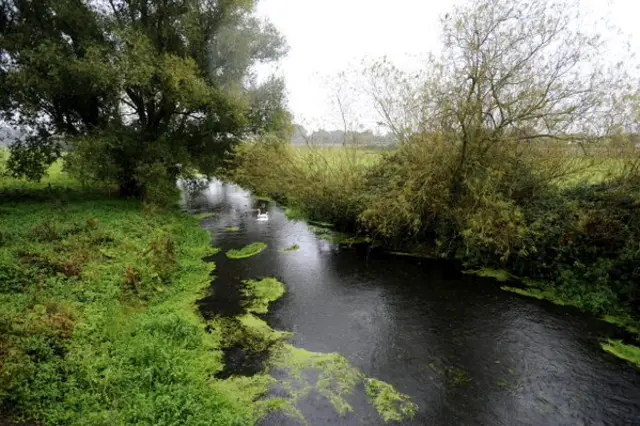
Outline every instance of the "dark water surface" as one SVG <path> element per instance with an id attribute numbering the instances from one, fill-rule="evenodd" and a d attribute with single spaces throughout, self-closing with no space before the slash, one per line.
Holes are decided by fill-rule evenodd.
<path id="1" fill-rule="evenodd" d="M 395 256 L 355 249 L 339 249 L 318 238 L 305 223 L 289 221 L 278 206 L 269 205 L 270 219 L 264 223 L 256 220 L 258 202 L 237 186 L 214 183 L 201 195 L 186 204 L 193 210 L 218 212 L 217 216 L 203 221 L 203 226 L 214 234 L 213 244 L 224 251 L 258 241 L 267 243 L 269 248 L 257 256 L 243 260 L 229 260 L 222 253 L 213 259 L 217 265 L 214 295 L 200 302 L 204 315 L 236 306 L 233 294 L 219 289 L 237 287 L 243 279 L 273 276 L 285 283 L 287 290 L 285 297 L 273 305 L 267 321 L 275 329 L 295 332 L 293 345 L 317 352 L 339 352 L 368 376 L 384 380 L 412 398 L 420 409 L 412 425 L 640 425 L 640 371 L 601 350 L 600 341 L 616 332 L 609 325 L 571 310 L 504 292 L 491 280 L 462 275 L 453 264 Z M 360 394 L 352 402 L 355 414 L 340 418 L 323 398 L 311 398 L 301 407 L 311 425 L 374 425 L 383 423 Z M 265 425 L 298 424 L 289 420 L 274 417 L 266 420 Z M 301 249 L 292 253 L 279 252 L 297 243 Z M 225 232 L 226 227 L 239 226 L 240 232 Z"/>

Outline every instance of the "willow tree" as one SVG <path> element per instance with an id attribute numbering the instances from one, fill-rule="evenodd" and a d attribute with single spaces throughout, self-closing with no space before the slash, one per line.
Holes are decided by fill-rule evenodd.
<path id="1" fill-rule="evenodd" d="M 29 135 L 12 145 L 9 168 L 14 175 L 39 179 L 49 165 L 64 152 L 69 169 L 84 179 L 94 179 L 118 184 L 123 195 L 141 196 L 152 187 L 162 190 L 169 189 L 178 177 L 199 173 L 212 174 L 231 146 L 244 138 L 265 132 L 283 132 L 290 127 L 289 115 L 284 107 L 283 86 L 276 78 L 258 85 L 251 70 L 256 63 L 278 60 L 286 51 L 285 41 L 272 25 L 254 16 L 255 1 L 249 0 L 9 0 L 2 3 L 0 11 L 0 110 L 4 120 L 27 131 Z"/>
<path id="2" fill-rule="evenodd" d="M 372 93 L 383 120 L 403 141 L 416 134 L 436 134 L 457 147 L 459 160 L 455 173 L 462 180 L 466 169 L 488 154 L 497 145 L 512 142 L 554 141 L 575 142 L 584 147 L 624 128 L 619 112 L 630 90 L 623 65 L 615 60 L 606 48 L 603 38 L 587 24 L 589 20 L 582 15 L 579 0 L 465 0 L 442 19 L 442 52 L 430 58 L 424 70 L 416 75 L 407 75 L 384 61 L 371 68 Z"/>
<path id="3" fill-rule="evenodd" d="M 387 236 L 408 235 L 423 239 L 438 237 L 440 241 L 463 241 L 465 252 L 499 253 L 502 260 L 516 253 L 531 253 L 536 238 L 528 222 L 533 205 L 556 189 L 552 181 L 585 167 L 581 145 L 589 155 L 592 146 L 601 144 L 625 127 L 623 111 L 631 89 L 623 66 L 616 62 L 600 37 L 582 14 L 577 0 L 462 0 L 442 20 L 442 49 L 431 56 L 419 72 L 407 73 L 382 60 L 369 69 L 370 91 L 382 120 L 401 140 L 400 149 L 373 173 L 378 188 L 362 217 L 367 226 Z"/>

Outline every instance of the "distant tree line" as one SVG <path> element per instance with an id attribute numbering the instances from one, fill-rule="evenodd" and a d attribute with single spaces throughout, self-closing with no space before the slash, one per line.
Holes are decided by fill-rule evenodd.
<path id="1" fill-rule="evenodd" d="M 307 144 L 318 145 L 338 145 L 380 147 L 391 147 L 396 145 L 397 141 L 394 135 L 390 133 L 382 134 L 375 134 L 372 130 L 356 131 L 330 130 L 320 129 L 310 132 L 303 125 L 294 124 L 294 132 L 291 141 L 292 145 L 303 145 Z"/>

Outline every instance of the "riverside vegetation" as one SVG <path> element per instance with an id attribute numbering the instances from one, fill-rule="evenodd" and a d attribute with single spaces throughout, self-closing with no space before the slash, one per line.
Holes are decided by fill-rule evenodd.
<path id="1" fill-rule="evenodd" d="M 197 221 L 175 210 L 177 178 L 189 183 L 202 176 L 224 175 L 256 193 L 287 204 L 293 214 L 380 242 L 393 250 L 458 259 L 467 270 L 496 270 L 509 281 L 525 283 L 514 291 L 575 306 L 638 333 L 640 306 L 640 155 L 638 148 L 638 84 L 619 66 L 607 66 L 601 39 L 576 30 L 567 0 L 469 0 L 454 8 L 442 21 L 443 51 L 416 74 L 405 73 L 383 60 L 363 72 L 382 122 L 398 142 L 397 150 L 379 155 L 348 148 L 338 151 L 292 148 L 281 142 L 292 136 L 291 114 L 285 109 L 283 80 L 273 77 L 260 84 L 250 77 L 254 64 L 275 61 L 287 52 L 284 39 L 272 25 L 255 17 L 253 0 L 162 2 L 76 0 L 71 2 L 10 0 L 0 3 L 0 119 L 26 131 L 0 158 L 0 421 L 21 420 L 47 425 L 204 424 L 236 425 L 255 424 L 274 409 L 303 420 L 295 404 L 313 391 L 322 394 L 341 415 L 352 410 L 346 396 L 360 386 L 387 422 L 410 418 L 418 407 L 389 385 L 367 377 L 339 354 L 317 354 L 291 346 L 288 333 L 271 329 L 259 316 L 284 290 L 275 280 L 246 282 L 244 312 L 235 318 L 219 317 L 206 324 L 196 311 L 195 302 L 209 287 L 214 266 L 201 260 L 215 253 L 208 234 L 198 228 Z M 265 371 L 250 377 L 220 378 L 224 350 L 239 346 L 246 351 L 269 355 Z M 602 344 L 606 350 L 638 364 L 638 349 L 618 340 Z M 225 254 L 239 262 L 268 248 L 257 243 Z M 286 390 L 286 397 L 270 398 L 268 392 L 275 384 Z M 317 370 L 320 380 L 310 384 L 304 370 Z M 203 213 L 201 220 L 215 220 L 215 214 Z M 277 382 L 269 371 L 285 374 Z"/>
<path id="2" fill-rule="evenodd" d="M 464 181 L 464 193 L 453 199 L 449 191 L 452 177 L 446 170 L 458 161 L 456 147 L 424 138 L 403 144 L 394 152 L 381 155 L 374 161 L 360 161 L 364 154 L 353 148 L 337 148 L 338 152 L 309 148 L 293 148 L 275 141 L 243 145 L 236 152 L 233 180 L 254 191 L 267 195 L 291 207 L 299 217 L 333 223 L 338 230 L 370 236 L 390 249 L 437 257 L 458 258 L 465 269 L 476 270 L 478 274 L 501 277 L 500 281 L 522 282 L 523 287 L 504 286 L 507 290 L 580 308 L 626 328 L 637 336 L 640 307 L 640 173 L 638 157 L 631 150 L 625 158 L 576 158 L 562 149 L 550 150 L 534 146 L 524 153 L 512 145 L 497 147 L 485 164 Z M 585 182 L 580 176 L 592 177 L 592 168 L 610 168 L 595 182 Z M 637 355 L 626 358 L 638 364 Z M 556 177 L 557 170 L 568 171 Z"/>
<path id="3" fill-rule="evenodd" d="M 504 286 L 508 290 L 577 307 L 624 327 L 638 338 L 640 306 L 640 157 L 637 132 L 637 89 L 625 73 L 610 73 L 599 66 L 601 40 L 571 28 L 571 5 L 566 2 L 547 1 L 535 3 L 522 1 L 492 0 L 462 3 L 443 22 L 444 51 L 441 56 L 430 58 L 423 72 L 409 74 L 382 60 L 365 69 L 373 99 L 383 123 L 394 133 L 399 146 L 392 152 L 372 154 L 357 148 L 357 141 L 345 139 L 344 148 L 295 148 L 272 137 L 236 147 L 229 177 L 244 187 L 285 204 L 299 217 L 332 223 L 337 229 L 373 238 L 391 250 L 458 259 L 466 270 L 497 271 L 504 280 L 521 283 L 520 287 Z M 631 347 L 624 351 L 622 342 L 604 343 L 605 349 L 638 364 L 637 350 Z M 595 71 L 586 73 L 585 62 Z"/>
<path id="4" fill-rule="evenodd" d="M 210 234 L 199 228 L 197 220 L 172 207 L 162 208 L 137 201 L 112 199 L 106 190 L 84 190 L 57 165 L 49 171 L 49 177 L 38 185 L 10 178 L 1 181 L 3 201 L 0 211 L 0 420 L 33 421 L 48 425 L 127 425 L 131 424 L 240 425 L 255 424 L 271 412 L 278 411 L 307 424 L 296 404 L 314 391 L 326 397 L 340 415 L 353 410 L 346 399 L 360 383 L 376 383 L 368 392 L 371 403 L 386 421 L 412 418 L 417 408 L 407 396 L 396 391 L 391 385 L 367 377 L 340 355 L 308 352 L 286 343 L 291 333 L 273 330 L 258 315 L 266 314 L 270 303 L 284 296 L 285 285 L 272 278 L 244 282 L 244 312 L 236 317 L 218 317 L 207 323 L 199 314 L 195 303 L 210 287 L 215 265 L 202 260 L 220 251 L 210 246 Z M 250 377 L 234 376 L 223 379 L 214 378 L 224 370 L 223 351 L 233 345 L 247 352 L 269 354 L 265 370 Z M 286 389 L 288 393 L 274 398 L 268 394 L 273 385 Z M 257 250 L 243 250 L 242 259 L 267 248 L 256 242 Z M 309 381 L 306 371 L 317 371 L 323 380 Z M 273 370 L 285 376 L 277 380 L 269 372 Z"/>

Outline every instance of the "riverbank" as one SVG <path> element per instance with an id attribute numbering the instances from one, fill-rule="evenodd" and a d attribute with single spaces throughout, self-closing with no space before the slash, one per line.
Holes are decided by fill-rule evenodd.
<path id="1" fill-rule="evenodd" d="M 494 270 L 513 278 L 514 284 L 505 289 L 517 288 L 519 294 L 573 306 L 625 328 L 639 341 L 640 271 L 637 267 L 640 239 L 640 181 L 637 175 L 637 159 L 632 152 L 621 156 L 580 157 L 560 146 L 547 150 L 547 145 L 516 147 L 508 144 L 498 147 L 461 177 L 454 174 L 456 149 L 427 138 L 417 138 L 394 152 L 377 157 L 375 162 L 357 149 L 335 150 L 329 153 L 319 149 L 298 150 L 276 143 L 247 144 L 237 150 L 230 178 L 257 194 L 270 197 L 283 205 L 298 219 L 332 223 L 337 231 L 345 231 L 376 242 L 390 250 L 459 261 L 464 270 Z"/>
<path id="2" fill-rule="evenodd" d="M 238 185 L 215 182 L 187 206 L 194 211 L 214 210 L 217 217 L 204 220 L 201 225 L 210 232 L 221 252 L 212 259 L 217 265 L 213 294 L 198 302 L 202 313 L 208 320 L 223 315 L 246 315 L 229 308 L 238 298 L 232 293 L 247 281 L 275 277 L 287 288 L 282 298 L 269 306 L 269 314 L 260 318 L 273 330 L 291 332 L 282 345 L 307 350 L 287 359 L 330 368 L 318 382 L 318 373 L 301 371 L 299 382 L 295 368 L 280 376 L 280 370 L 261 355 L 259 345 L 256 358 L 230 346 L 228 364 L 245 374 L 260 370 L 253 361 L 269 364 L 270 374 L 279 379 L 295 379 L 292 386 L 275 387 L 273 397 L 295 397 L 312 385 L 312 391 L 297 404 L 310 424 L 384 425 L 384 420 L 371 404 L 364 383 L 356 385 L 350 397 L 346 391 L 334 406 L 315 384 L 327 384 L 329 389 L 350 389 L 353 377 L 337 361 L 343 358 L 362 373 L 387 382 L 418 406 L 414 419 L 399 422 L 404 425 L 476 424 L 480 418 L 496 424 L 525 423 L 534 424 L 630 422 L 639 410 L 640 371 L 600 349 L 602 337 L 622 338 L 620 330 L 574 309 L 529 300 L 501 290 L 492 279 L 464 275 L 456 262 L 389 255 L 382 250 L 359 246 L 348 248 L 332 244 L 333 238 L 302 221 L 291 221 L 282 207 L 268 204 L 269 221 L 257 221 L 255 209 L 261 204 Z M 240 260 L 227 258 L 226 251 L 240 248 L 259 241 L 268 247 L 255 256 Z M 269 416 L 261 425 L 297 424 L 277 416 Z M 341 398 L 354 410 L 341 416 L 337 410 L 345 410 Z M 270 335 L 267 328 L 259 328 L 245 317 L 245 322 Z M 332 371 L 345 380 L 334 381 L 330 376 Z M 224 232 L 230 225 L 241 229 L 237 232 Z M 296 252 L 283 251 L 297 244 Z M 326 356 L 336 351 L 341 358 Z M 530 405 L 521 401 L 540 401 Z M 371 394 L 380 389 L 373 386 Z"/>
<path id="3" fill-rule="evenodd" d="M 239 425 L 254 424 L 260 415 L 255 400 L 267 391 L 268 384 L 232 379 L 221 381 L 212 379 L 223 367 L 220 337 L 206 331 L 206 324 L 194 305 L 210 285 L 214 265 L 201 259 L 212 253 L 209 233 L 200 229 L 196 220 L 175 209 L 158 209 L 138 202 L 110 199 L 107 193 L 93 195 L 86 201 L 76 184 L 59 184 L 63 179 L 54 173 L 52 189 L 46 182 L 35 188 L 23 183 L 2 186 L 2 192 L 10 194 L 0 207 L 0 418 L 46 425 L 127 425 L 132 424 Z"/>
<path id="4" fill-rule="evenodd" d="M 190 216 L 175 208 L 160 208 L 136 201 L 111 198 L 108 191 L 97 188 L 85 190 L 63 173 L 58 163 L 44 182 L 33 184 L 15 180 L 3 180 L 0 213 L 0 422 L 26 422 L 45 425 L 130 425 L 252 425 L 274 411 L 307 423 L 296 405 L 314 391 L 324 396 L 341 416 L 353 410 L 347 401 L 356 386 L 366 386 L 370 403 L 387 422 L 411 418 L 417 409 L 414 403 L 387 383 L 366 376 L 340 355 L 309 352 L 287 343 L 292 334 L 271 329 L 259 315 L 267 314 L 269 304 L 284 295 L 286 287 L 275 279 L 248 280 L 242 292 L 242 314 L 205 321 L 195 303 L 210 292 L 216 266 L 210 260 L 221 251 L 211 246 L 211 234 L 198 226 L 201 220 L 216 220 L 213 212 Z M 265 355 L 259 369 L 248 374 L 235 370 L 227 354 L 234 349 Z M 319 383 L 309 381 L 307 374 L 315 370 L 323 379 Z M 288 389 L 287 395 L 268 395 L 274 387 Z M 233 257 L 235 262 L 243 262 L 248 256 Z M 279 371 L 279 379 L 269 374 L 269 370 Z M 214 283 L 213 292 L 224 291 Z"/>

